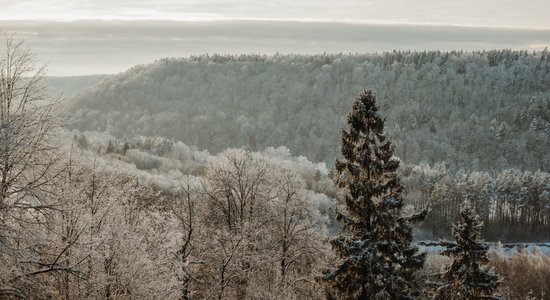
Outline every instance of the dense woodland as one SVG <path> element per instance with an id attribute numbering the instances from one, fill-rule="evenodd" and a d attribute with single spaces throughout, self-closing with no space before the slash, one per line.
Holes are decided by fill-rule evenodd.
<path id="1" fill-rule="evenodd" d="M 542 171 L 521 171 L 517 169 L 505 169 L 499 172 L 461 170 L 454 172 L 445 167 L 445 163 L 438 163 L 432 166 L 425 164 L 402 164 L 399 170 L 405 189 L 405 202 L 413 208 L 420 209 L 429 206 L 431 210 L 425 222 L 417 226 L 416 239 L 433 239 L 450 237 L 452 224 L 459 220 L 460 206 L 464 198 L 471 200 L 485 223 L 483 234 L 485 239 L 493 241 L 541 241 L 550 239 L 550 174 Z M 110 134 L 89 132 L 81 133 L 74 131 L 72 137 L 76 147 L 121 160 L 138 169 L 155 175 L 159 187 L 165 186 L 162 182 L 163 175 L 175 171 L 194 176 L 202 176 L 207 160 L 214 155 L 196 147 L 158 137 L 140 137 L 129 139 L 118 139 Z M 307 188 L 318 193 L 333 203 L 337 203 L 337 191 L 332 180 L 332 171 L 323 163 L 315 163 L 302 156 L 293 156 L 288 148 L 282 146 L 277 148 L 269 147 L 260 152 L 281 165 L 289 165 L 304 178 Z M 331 222 L 335 227 L 339 225 L 335 222 Z"/>
<path id="2" fill-rule="evenodd" d="M 303 177 L 294 170 L 295 160 L 281 149 L 261 154 L 238 149 L 228 150 L 214 157 L 178 143 L 180 158 L 192 158 L 201 163 L 201 176 L 184 175 L 175 168 L 160 174 L 141 170 L 111 153 L 100 156 L 90 150 L 82 150 L 60 129 L 54 112 L 60 109 L 57 102 L 39 103 L 43 98 L 40 73 L 28 80 L 17 77 L 31 66 L 15 64 L 11 71 L 2 73 L 1 84 L 2 139 L 0 208 L 0 299 L 126 299 L 255 298 L 314 299 L 322 297 L 314 278 L 330 256 L 323 244 L 328 234 L 328 210 L 335 205 L 326 196 L 308 190 Z M 15 61 L 26 61 L 28 57 L 19 44 L 9 44 Z M 327 171 L 303 159 L 295 161 L 314 173 Z M 128 158 L 144 161 L 139 151 L 127 149 Z"/>
<path id="3" fill-rule="evenodd" d="M 245 147 L 253 151 L 261 151 L 269 147 L 286 146 L 294 156 L 304 156 L 315 162 L 324 162 L 330 170 L 339 151 L 338 135 L 350 100 L 366 86 L 375 88 L 381 107 L 388 121 L 388 130 L 396 145 L 396 154 L 401 160 L 408 203 L 419 209 L 430 206 L 432 211 L 418 236 L 427 239 L 449 236 L 452 223 L 457 221 L 461 197 L 466 196 L 476 202 L 486 224 L 484 234 L 489 240 L 540 240 L 550 238 L 549 222 L 550 104 L 550 55 L 547 50 L 540 52 L 501 50 L 480 52 L 392 52 L 380 54 L 331 55 L 222 56 L 208 55 L 183 59 L 163 59 L 154 64 L 139 66 L 106 81 L 69 101 L 69 112 L 74 121 L 70 127 L 83 131 L 109 132 L 121 150 L 125 139 L 143 136 L 164 137 L 169 145 L 178 141 L 215 153 L 231 147 Z"/>
<path id="4" fill-rule="evenodd" d="M 59 84 L 84 86 L 101 79 L 107 79 L 89 91 L 67 102 L 51 101 L 40 70 L 35 70 L 30 50 L 21 43 L 8 39 L 0 61 L 0 266 L 0 299 L 321 299 L 330 295 L 320 281 L 351 259 L 365 271 L 365 261 L 381 271 L 370 280 L 380 296 L 395 294 L 391 280 L 408 289 L 402 295 L 412 299 L 426 296 L 431 288 L 425 283 L 433 261 L 414 246 L 412 238 L 450 237 L 462 203 L 466 200 L 487 226 L 475 225 L 475 239 L 548 239 L 550 216 L 550 180 L 548 172 L 548 57 L 546 51 L 535 53 L 504 51 L 473 53 L 397 53 L 361 55 L 203 57 L 163 60 L 148 66 L 140 66 L 112 78 L 92 77 Z M 361 219 L 363 211 L 350 209 L 350 202 L 362 203 L 356 195 L 356 185 L 372 184 L 367 180 L 354 181 L 333 163 L 339 152 L 339 131 L 357 91 L 366 85 L 378 87 L 379 107 L 375 123 L 385 124 L 393 138 L 386 138 L 382 124 L 370 147 L 384 159 L 365 173 L 347 168 L 360 179 L 376 175 L 378 186 L 389 186 L 365 204 L 386 208 L 371 216 L 377 233 L 366 231 L 351 239 L 348 225 L 369 223 Z M 498 289 L 503 296 L 542 299 L 550 292 L 546 286 L 548 259 L 544 254 L 523 252 L 509 260 L 494 254 L 493 265 L 503 272 L 506 284 Z M 522 286 L 515 285 L 514 262 L 539 277 Z M 343 161 L 363 164 L 358 146 L 351 154 L 344 149 Z M 523 155 L 496 155 L 505 141 Z M 349 249 L 335 255 L 329 246 L 339 240 L 348 242 Z M 427 218 L 414 229 L 408 224 L 418 210 Z M 371 126 L 361 114 L 349 126 Z M 478 96 L 487 98 L 486 102 L 473 102 Z M 441 82 L 442 74 L 449 74 L 449 81 Z M 362 295 L 375 295 L 369 288 Z M 388 229 L 396 225 L 398 235 Z"/>
<path id="5" fill-rule="evenodd" d="M 72 127 L 81 130 L 107 131 L 116 136 L 160 136 L 170 138 L 216 153 L 227 148 L 245 146 L 254 151 L 270 146 L 287 146 L 294 155 L 303 155 L 312 160 L 332 165 L 339 151 L 338 135 L 351 100 L 366 87 L 375 90 L 388 122 L 388 130 L 396 141 L 396 155 L 409 164 L 444 162 L 453 172 L 461 169 L 499 171 L 508 168 L 548 172 L 550 168 L 549 138 L 550 132 L 550 55 L 549 51 L 535 52 L 500 50 L 483 52 L 393 52 L 378 54 L 329 54 L 319 55 L 231 56 L 207 55 L 182 59 L 163 59 L 154 64 L 138 66 L 107 81 L 74 100 L 69 111 L 76 121 Z"/>

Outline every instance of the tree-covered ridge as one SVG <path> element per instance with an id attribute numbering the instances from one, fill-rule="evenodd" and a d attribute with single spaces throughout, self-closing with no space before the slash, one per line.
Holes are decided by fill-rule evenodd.
<path id="1" fill-rule="evenodd" d="M 117 136 L 166 136 L 214 152 L 230 147 L 248 146 L 254 151 L 267 147 L 285 145 L 296 155 L 304 155 L 314 160 L 332 163 L 338 151 L 338 129 L 344 125 L 345 104 L 366 86 L 374 88 L 391 125 L 388 129 L 398 145 L 396 155 L 408 163 L 446 161 L 451 168 L 495 169 L 516 168 L 548 171 L 550 158 L 548 151 L 550 126 L 550 54 L 546 51 L 536 52 L 500 50 L 479 52 L 392 52 L 377 54 L 277 55 L 273 56 L 251 55 L 232 56 L 208 55 L 178 59 L 162 59 L 153 64 L 138 66 L 105 82 L 74 101 L 70 110 L 77 120 L 73 127 L 83 130 L 109 131 Z"/>

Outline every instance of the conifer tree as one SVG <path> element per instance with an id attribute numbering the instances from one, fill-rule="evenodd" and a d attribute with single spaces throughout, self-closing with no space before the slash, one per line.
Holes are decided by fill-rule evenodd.
<path id="1" fill-rule="evenodd" d="M 327 297 L 338 299 L 414 299 L 416 295 L 412 288 L 413 272 L 422 267 L 426 255 L 417 253 L 417 247 L 412 245 L 412 231 L 409 224 L 424 218 L 427 211 L 408 217 L 401 217 L 403 202 L 401 195 L 402 187 L 396 173 L 400 162 L 393 157 L 394 147 L 384 133 L 384 119 L 379 115 L 374 92 L 369 90 L 363 92 L 355 101 L 347 119 L 349 131 L 341 130 L 341 149 L 344 160 L 336 160 L 336 182 L 345 192 L 346 215 L 339 214 L 338 218 L 348 231 L 331 240 L 333 251 L 343 260 L 335 270 L 328 271 L 323 277 L 327 286 Z"/>
<path id="2" fill-rule="evenodd" d="M 455 242 L 448 241 L 440 243 L 447 248 L 441 254 L 451 257 L 453 261 L 442 274 L 442 283 L 436 291 L 434 299 L 474 300 L 485 299 L 500 299 L 494 295 L 499 283 L 499 276 L 490 270 L 485 266 L 489 261 L 487 255 L 488 246 L 486 246 L 481 238 L 481 232 L 483 223 L 475 213 L 468 203 L 463 203 L 460 213 L 463 221 L 454 225 L 452 231 Z"/>

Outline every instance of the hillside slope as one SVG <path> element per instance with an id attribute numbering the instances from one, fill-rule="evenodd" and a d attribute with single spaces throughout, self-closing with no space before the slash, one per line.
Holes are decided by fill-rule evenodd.
<path id="1" fill-rule="evenodd" d="M 483 52 L 401 52 L 359 55 L 319 55 L 231 56 L 207 55 L 182 59 L 163 59 L 153 64 L 135 67 L 103 83 L 77 98 L 69 110 L 77 120 L 72 127 L 83 131 L 88 130 L 107 131 L 119 137 L 146 136 L 164 136 L 206 149 L 214 153 L 230 147 L 246 146 L 256 151 L 269 146 L 286 145 L 294 155 L 304 155 L 315 161 L 325 161 L 331 165 L 338 152 L 338 133 L 353 98 L 364 88 L 375 88 L 382 104 L 381 111 L 388 119 L 389 128 L 396 141 L 398 155 L 408 163 L 445 161 L 450 168 L 492 169 L 515 168 L 549 171 L 550 167 L 549 139 L 550 131 L 550 55 L 548 51 L 536 52 L 502 50 Z"/>

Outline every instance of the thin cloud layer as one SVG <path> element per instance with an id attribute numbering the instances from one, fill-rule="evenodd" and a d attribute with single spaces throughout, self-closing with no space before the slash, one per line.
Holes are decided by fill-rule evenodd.
<path id="1" fill-rule="evenodd" d="M 412 0 L 343 0 L 338 2 L 311 0 L 269 0 L 265 1 L 245 0 L 160 0 L 156 1 L 148 0 L 135 1 L 129 0 L 8 0 L 1 3 L 0 20 L 27 20 L 36 19 L 64 21 L 71 20 L 160 20 L 201 21 L 235 19 L 286 20 L 316 20 L 349 21 L 375 23 L 438 24 L 471 26 L 550 28 L 550 19 L 546 16 L 550 9 L 550 0 L 526 0 L 522 1 L 512 0 L 469 0 L 453 1 L 431 0 L 416 1 Z"/>
<path id="2" fill-rule="evenodd" d="M 541 50 L 550 43 L 550 30 L 543 30 L 441 26 L 381 25 L 365 24 L 308 22 L 237 21 L 188 22 L 126 21 L 49 22 L 5 21 L 0 23 L 0 34 L 16 32 L 18 37 L 26 40 L 37 53 L 41 62 L 49 62 L 49 75 L 72 75 L 121 72 L 135 65 L 151 62 L 164 57 L 184 57 L 208 53 L 235 54 L 316 53 L 358 53 L 400 50 L 476 50 L 509 48 L 516 49 Z"/>

